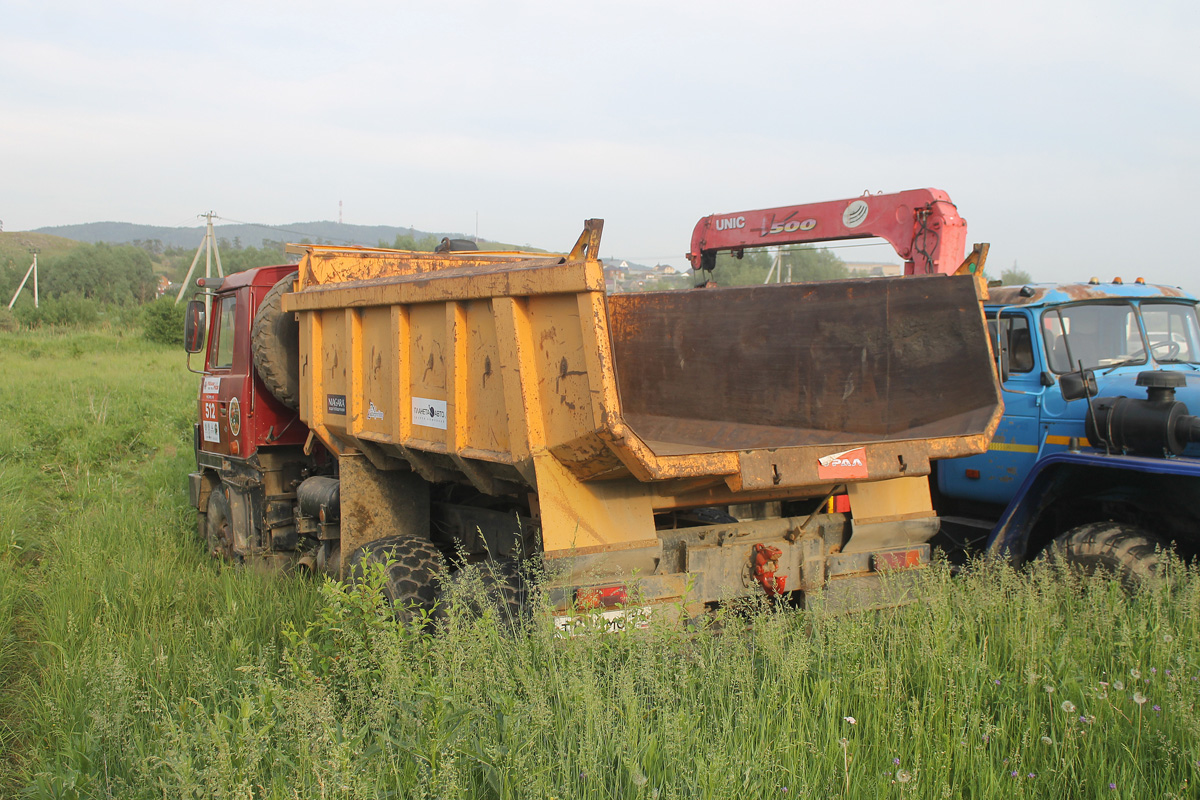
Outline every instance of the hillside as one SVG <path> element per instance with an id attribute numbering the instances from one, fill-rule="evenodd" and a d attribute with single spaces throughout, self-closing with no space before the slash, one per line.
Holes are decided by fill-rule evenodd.
<path id="1" fill-rule="evenodd" d="M 32 262 L 31 249 L 39 249 L 39 259 L 41 260 L 62 254 L 79 245 L 79 241 L 64 237 L 37 232 L 0 232 L 0 268 L 9 267 L 23 271 L 29 267 Z"/>
<path id="2" fill-rule="evenodd" d="M 215 224 L 214 229 L 218 238 L 246 246 L 260 246 L 265 241 L 298 242 L 305 239 L 316 242 L 375 246 L 382 242 L 393 242 L 397 236 L 432 237 L 470 238 L 464 234 L 455 232 L 426 232 L 407 227 L 351 225 L 328 221 L 314 221 L 269 226 L 254 224 Z M 119 222 L 95 222 L 90 223 L 39 228 L 31 234 L 48 234 L 87 243 L 105 242 L 115 244 L 158 240 L 166 247 L 196 248 L 204 238 L 204 226 L 186 227 L 165 227 Z M 480 244 L 492 249 L 516 247 L 502 243 L 481 240 Z"/>

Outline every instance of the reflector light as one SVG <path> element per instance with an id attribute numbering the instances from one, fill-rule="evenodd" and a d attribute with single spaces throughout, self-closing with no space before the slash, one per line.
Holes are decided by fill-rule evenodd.
<path id="1" fill-rule="evenodd" d="M 1115 285 L 1123 285 L 1123 281 L 1121 277 L 1118 276 L 1113 279 L 1112 283 Z"/>
<path id="2" fill-rule="evenodd" d="M 913 549 L 911 550 L 898 551 L 876 554 L 873 558 L 875 571 L 901 570 L 920 566 L 920 550 Z"/>
<path id="3" fill-rule="evenodd" d="M 1144 285 L 1146 282 L 1144 278 L 1142 277 L 1137 277 L 1135 281 L 1135 285 L 1136 284 Z"/>
<path id="4" fill-rule="evenodd" d="M 969 479 L 976 480 L 980 478 L 980 471 L 977 469 L 965 469 L 965 476 Z"/>
<path id="5" fill-rule="evenodd" d="M 236 455 L 240 450 L 238 441 L 236 439 L 231 442 L 231 452 Z"/>
<path id="6" fill-rule="evenodd" d="M 1089 279 L 1088 284 L 1091 285 L 1097 285 L 1100 283 L 1098 279 L 1098 278 L 1093 276 Z"/>
<path id="7" fill-rule="evenodd" d="M 626 603 L 628 598 L 625 585 L 608 587 L 590 587 L 578 589 L 575 597 L 577 609 L 586 609 L 609 608 Z"/>

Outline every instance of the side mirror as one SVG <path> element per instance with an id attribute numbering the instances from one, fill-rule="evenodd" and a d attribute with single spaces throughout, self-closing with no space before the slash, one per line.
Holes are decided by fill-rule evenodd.
<path id="1" fill-rule="evenodd" d="M 186 352 L 190 354 L 199 353 L 204 347 L 206 328 L 206 313 L 204 301 L 198 299 L 194 299 L 188 302 L 185 313 L 185 321 L 184 340 Z"/>
<path id="2" fill-rule="evenodd" d="M 1093 370 L 1083 370 L 1063 374 L 1059 378 L 1059 388 L 1064 400 L 1069 401 L 1090 397 L 1095 397 L 1098 393 L 1098 387 Z"/>

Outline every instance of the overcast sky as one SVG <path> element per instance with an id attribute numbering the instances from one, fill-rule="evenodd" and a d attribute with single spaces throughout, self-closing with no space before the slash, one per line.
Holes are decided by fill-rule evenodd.
<path id="1" fill-rule="evenodd" d="M 1196 0 L 940 2 L 542 2 L 224 2 L 0 0 L 0 217 L 6 231 L 106 220 L 162 225 L 192 224 L 209 208 L 227 219 L 274 224 L 336 218 L 342 200 L 345 221 L 475 233 L 485 237 L 555 249 L 569 249 L 587 217 L 606 219 L 601 255 L 682 264 L 694 223 L 707 214 L 934 186 L 948 192 L 969 224 L 968 240 L 992 242 L 990 273 L 1017 264 L 1040 281 L 1139 276 L 1200 291 L 1194 242 L 1200 163 L 1200 4 Z M 891 254 L 871 248 L 838 250 L 845 260 L 870 260 Z"/>

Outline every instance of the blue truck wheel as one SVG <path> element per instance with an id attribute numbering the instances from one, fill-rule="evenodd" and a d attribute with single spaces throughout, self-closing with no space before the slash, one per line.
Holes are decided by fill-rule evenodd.
<path id="1" fill-rule="evenodd" d="M 1154 536 L 1132 525 L 1116 522 L 1097 522 L 1076 527 L 1056 539 L 1048 550 L 1048 556 L 1087 576 L 1102 572 L 1110 573 L 1129 589 L 1144 588 L 1155 580 L 1161 571 L 1162 553 L 1167 546 Z"/>

